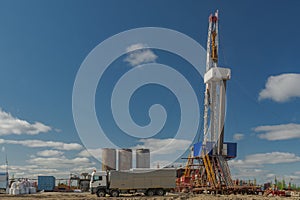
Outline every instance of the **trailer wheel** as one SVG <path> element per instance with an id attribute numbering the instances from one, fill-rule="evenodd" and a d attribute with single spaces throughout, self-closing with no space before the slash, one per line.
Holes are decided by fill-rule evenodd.
<path id="1" fill-rule="evenodd" d="M 118 197 L 119 195 L 119 191 L 115 190 L 112 190 L 110 194 L 111 194 L 112 197 Z"/>
<path id="2" fill-rule="evenodd" d="M 153 196 L 154 195 L 154 191 L 151 189 L 150 188 L 147 192 L 147 196 Z"/>
<path id="3" fill-rule="evenodd" d="M 106 192 L 103 190 L 98 190 L 96 193 L 97 197 L 105 197 L 106 196 Z"/>
<path id="4" fill-rule="evenodd" d="M 165 191 L 162 189 L 157 189 L 156 192 L 156 194 L 160 196 L 164 196 L 165 195 Z"/>

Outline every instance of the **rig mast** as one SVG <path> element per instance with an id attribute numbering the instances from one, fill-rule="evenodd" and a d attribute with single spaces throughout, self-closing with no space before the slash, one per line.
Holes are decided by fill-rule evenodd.
<path id="1" fill-rule="evenodd" d="M 217 11 L 209 16 L 209 20 L 207 46 L 207 52 L 206 71 L 204 77 L 204 82 L 206 86 L 205 90 L 204 109 L 204 136 L 203 141 L 194 144 L 191 153 L 188 158 L 184 173 L 177 182 L 178 187 L 178 191 L 191 190 L 195 192 L 200 192 L 204 190 L 219 191 L 227 191 L 232 190 L 234 186 L 227 161 L 236 157 L 237 143 L 232 143 L 224 142 L 225 106 L 226 108 L 226 83 L 231 77 L 231 70 L 227 68 L 220 68 L 218 62 L 219 39 L 218 26 L 218 11 Z"/>
<path id="2" fill-rule="evenodd" d="M 204 76 L 204 83 L 206 84 L 204 106 L 204 140 L 202 146 L 202 157 L 206 173 L 206 177 L 213 187 L 229 187 L 233 185 L 232 182 L 228 165 L 226 160 L 227 158 L 227 153 L 224 148 L 224 135 L 225 113 L 226 87 L 226 81 L 230 79 L 231 75 L 231 70 L 227 68 L 223 68 L 219 67 L 218 62 L 219 37 L 218 30 L 218 10 L 215 13 L 210 15 L 209 20 L 207 48 L 207 53 L 206 72 Z"/>
<path id="3" fill-rule="evenodd" d="M 204 82 L 206 85 L 204 107 L 204 139 L 203 146 L 209 141 L 213 143 L 213 155 L 222 155 L 223 150 L 224 136 L 225 109 L 226 89 L 226 81 L 230 79 L 231 73 L 230 69 L 218 67 L 218 51 L 219 47 L 218 30 L 218 10 L 214 15 L 209 16 L 209 25 L 207 45 L 207 53 L 206 72 L 204 76 Z"/>

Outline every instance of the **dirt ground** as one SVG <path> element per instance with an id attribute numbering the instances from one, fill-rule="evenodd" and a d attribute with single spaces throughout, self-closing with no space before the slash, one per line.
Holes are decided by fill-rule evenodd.
<path id="1" fill-rule="evenodd" d="M 288 197 L 290 198 L 284 197 L 266 197 L 255 195 L 208 195 L 200 194 L 202 195 L 184 194 L 169 194 L 163 197 L 153 196 L 155 197 L 137 196 L 124 196 L 116 198 L 112 198 L 108 197 L 104 198 L 99 198 L 95 195 L 87 193 L 74 193 L 52 192 L 47 192 L 43 193 L 23 195 L 10 195 L 0 194 L 0 200 L 34 200 L 38 199 L 55 200 L 59 199 L 60 200 L 100 200 L 104 199 L 119 200 L 144 200 L 148 199 L 153 200 L 184 200 L 188 199 L 195 200 L 269 200 L 267 199 L 276 200 L 293 200 L 295 199 L 300 200 L 300 197 L 296 198 Z"/>

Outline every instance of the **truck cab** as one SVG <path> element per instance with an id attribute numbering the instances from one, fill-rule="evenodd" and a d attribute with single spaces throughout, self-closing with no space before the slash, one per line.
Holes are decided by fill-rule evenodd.
<path id="1" fill-rule="evenodd" d="M 90 184 L 90 188 L 91 194 L 95 194 L 96 192 L 97 196 L 98 196 L 102 197 L 106 195 L 107 183 L 107 172 L 103 171 L 101 171 L 99 172 L 93 173 L 91 177 Z"/>

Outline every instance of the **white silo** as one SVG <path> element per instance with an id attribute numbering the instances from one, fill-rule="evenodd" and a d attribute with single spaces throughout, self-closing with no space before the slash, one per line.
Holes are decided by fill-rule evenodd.
<path id="1" fill-rule="evenodd" d="M 118 152 L 118 170 L 128 170 L 132 168 L 132 149 L 119 149 Z"/>
<path id="2" fill-rule="evenodd" d="M 136 168 L 150 168 L 150 150 L 148 149 L 136 149 Z"/>
<path id="3" fill-rule="evenodd" d="M 103 171 L 110 170 L 115 170 L 116 168 L 116 149 L 108 148 L 103 148 L 102 151 L 102 169 Z"/>

